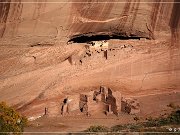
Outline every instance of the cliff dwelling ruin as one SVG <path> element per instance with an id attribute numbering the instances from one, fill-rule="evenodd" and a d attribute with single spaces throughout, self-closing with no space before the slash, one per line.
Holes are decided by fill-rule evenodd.
<path id="1" fill-rule="evenodd" d="M 116 34 L 108 33 L 102 33 L 96 32 L 98 33 L 88 33 L 77 35 L 71 36 L 69 41 L 66 43 L 69 45 L 74 45 L 80 44 L 78 45 L 83 45 L 85 48 L 84 52 L 78 53 L 76 53 L 70 56 L 68 60 L 69 60 L 70 63 L 74 65 L 78 64 L 82 64 L 85 57 L 90 57 L 98 53 L 99 53 L 103 55 L 100 55 L 106 59 L 108 59 L 108 57 L 113 55 L 114 56 L 117 54 L 114 52 L 109 53 L 110 51 L 114 51 L 114 50 L 118 51 L 118 50 L 131 46 L 132 48 L 132 45 L 124 45 L 122 41 L 122 44 L 121 41 L 135 40 L 139 40 L 144 41 L 147 39 L 151 39 L 151 38 L 147 36 L 137 35 L 132 35 L 134 34 L 129 35 L 123 34 L 121 36 L 121 33 L 114 35 Z M 119 41 L 120 44 L 118 46 L 116 42 L 114 47 L 114 43 L 110 41 Z"/>
<path id="2" fill-rule="evenodd" d="M 79 98 L 77 95 L 73 97 L 73 96 L 65 98 L 61 104 L 60 107 L 60 111 L 59 115 L 65 116 L 78 115 L 85 115 L 90 116 L 96 113 L 99 113 L 107 115 L 115 114 L 117 116 L 122 112 L 130 114 L 136 114 L 140 112 L 140 107 L 139 102 L 135 99 L 127 99 L 123 97 L 122 97 L 121 93 L 117 91 L 113 91 L 113 90 L 109 88 L 104 86 L 100 86 L 100 89 L 88 92 L 89 93 L 83 93 L 79 94 Z"/>

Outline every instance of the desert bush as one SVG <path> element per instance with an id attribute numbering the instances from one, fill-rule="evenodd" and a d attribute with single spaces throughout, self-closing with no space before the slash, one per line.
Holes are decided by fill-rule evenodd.
<path id="1" fill-rule="evenodd" d="M 96 126 L 91 126 L 86 130 L 84 131 L 89 132 L 108 132 L 109 130 L 107 127 L 98 125 Z"/>
<path id="2" fill-rule="evenodd" d="M 171 124 L 180 124 L 180 110 L 175 110 L 177 111 L 173 111 L 168 117 L 162 117 L 155 119 L 157 124 L 157 126 L 161 126 Z"/>
<path id="3" fill-rule="evenodd" d="M 130 124 L 129 129 L 131 130 L 129 131 L 134 131 L 138 132 L 140 128 L 141 129 L 143 126 L 142 127 L 141 123 L 137 124 Z"/>
<path id="4" fill-rule="evenodd" d="M 26 118 L 22 116 L 11 107 L 10 107 L 4 102 L 0 102 L 0 132 L 3 134 L 8 134 L 8 132 L 14 132 L 12 133 L 17 134 L 23 132 L 24 127 L 27 123 L 27 119 Z"/>
<path id="5" fill-rule="evenodd" d="M 111 129 L 112 132 L 117 132 L 121 131 L 126 128 L 126 125 L 118 125 L 111 127 Z"/>
<path id="6" fill-rule="evenodd" d="M 122 125 L 118 125 L 111 127 L 111 131 L 114 132 L 121 132 L 125 130 L 126 131 L 137 131 L 138 132 L 141 127 L 142 129 L 142 127 L 141 123 L 137 124 L 128 124 Z"/>
<path id="7" fill-rule="evenodd" d="M 167 105 L 167 106 L 173 109 L 176 109 L 177 106 L 172 102 Z"/>
<path id="8" fill-rule="evenodd" d="M 180 110 L 175 110 L 177 111 L 174 111 L 166 117 L 161 117 L 153 119 L 152 117 L 148 117 L 146 122 L 144 122 L 133 124 L 118 125 L 111 127 L 111 131 L 116 132 L 123 131 L 140 132 L 167 132 L 167 129 L 160 126 L 171 125 L 179 125 L 180 123 Z"/>
<path id="9" fill-rule="evenodd" d="M 180 124 L 180 110 L 177 110 L 173 112 L 167 117 L 169 123 L 174 124 Z"/>
<path id="10" fill-rule="evenodd" d="M 150 117 L 146 119 L 147 121 L 143 123 L 143 126 L 146 127 L 153 127 L 157 126 L 157 122 L 155 118 L 154 120 L 152 117 Z"/>
<path id="11" fill-rule="evenodd" d="M 85 131 L 88 132 L 104 132 L 108 131 L 113 132 L 144 132 L 167 132 L 168 130 L 164 127 L 162 126 L 168 125 L 172 125 L 174 124 L 179 125 L 180 123 L 180 110 L 175 110 L 177 111 L 174 111 L 166 117 L 161 117 L 153 119 L 152 117 L 148 117 L 145 122 L 141 122 L 134 124 L 130 124 L 118 125 L 111 127 L 112 128 L 108 130 L 108 128 L 101 126 L 92 126 Z M 151 134 L 153 133 L 149 133 Z"/>

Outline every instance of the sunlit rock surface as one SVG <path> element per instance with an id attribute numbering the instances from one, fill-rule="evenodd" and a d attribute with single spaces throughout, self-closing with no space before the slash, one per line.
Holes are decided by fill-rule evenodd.
<path id="1" fill-rule="evenodd" d="M 180 90 L 180 62 L 179 39 L 179 16 L 180 10 L 179 5 L 176 0 L 169 2 L 154 1 L 130 0 L 120 2 L 117 0 L 66 0 L 62 1 L 42 0 L 33 1 L 23 0 L 13 0 L 5 1 L 1 0 L 0 7 L 0 101 L 6 101 L 21 111 L 28 115 L 35 114 L 42 114 L 44 107 L 48 106 L 52 107 L 57 105 L 61 99 L 68 95 L 73 95 L 73 93 L 81 93 L 81 91 L 89 91 L 89 89 L 103 85 L 109 86 L 116 91 L 120 91 L 123 95 L 132 96 L 138 96 L 168 92 L 175 92 Z M 85 43 L 72 43 L 83 41 L 83 38 L 99 37 L 109 42 L 109 46 L 112 50 L 108 50 L 106 59 L 103 51 L 97 52 L 93 52 L 91 56 L 81 57 L 87 49 L 83 46 L 89 44 Z M 69 62 L 70 56 L 78 56 L 77 61 L 81 60 L 80 64 L 75 65 Z M 73 39 L 78 37 L 78 41 Z M 69 45 L 68 41 L 73 41 Z"/>

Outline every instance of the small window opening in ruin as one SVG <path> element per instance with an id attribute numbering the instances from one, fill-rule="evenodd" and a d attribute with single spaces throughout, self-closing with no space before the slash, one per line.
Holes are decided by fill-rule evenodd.
<path id="1" fill-rule="evenodd" d="M 80 108 L 80 111 L 83 112 L 83 108 Z"/>
<path id="2" fill-rule="evenodd" d="M 80 60 L 80 64 L 82 64 L 82 60 Z"/>
<path id="3" fill-rule="evenodd" d="M 149 38 L 143 37 L 141 37 L 137 35 L 132 35 L 128 36 L 119 34 L 112 34 L 114 35 L 110 34 L 112 35 L 108 34 L 91 34 L 93 33 L 89 34 L 90 33 L 86 34 L 81 34 L 72 36 L 68 42 L 69 43 L 88 43 L 92 41 L 97 41 L 108 40 L 112 39 L 127 40 L 134 39 L 141 40 L 143 38 L 147 39 Z"/>
<path id="4" fill-rule="evenodd" d="M 66 104 L 68 100 L 67 98 L 65 99 L 64 99 L 63 103 Z"/>

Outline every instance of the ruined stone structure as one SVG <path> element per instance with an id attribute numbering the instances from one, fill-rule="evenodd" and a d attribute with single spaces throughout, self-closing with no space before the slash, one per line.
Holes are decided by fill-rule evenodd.
<path id="1" fill-rule="evenodd" d="M 86 63 L 87 60 L 90 59 L 88 60 L 95 58 L 100 60 L 101 58 L 107 60 L 109 60 L 115 57 L 115 56 L 120 58 L 121 57 L 125 54 L 131 51 L 131 52 L 134 51 L 133 48 L 134 47 L 130 44 L 126 44 L 120 43 L 118 46 L 115 42 L 116 45 L 114 45 L 114 41 L 112 40 L 110 40 L 110 44 L 108 41 L 104 41 L 105 40 L 101 41 L 93 41 L 84 45 L 84 49 L 85 50 L 81 51 L 81 54 L 77 53 L 72 54 L 68 59 L 71 64 L 74 65 L 82 65 L 82 63 Z M 91 45 L 86 45 L 89 44 Z M 143 37 L 142 39 L 144 39 Z M 138 38 L 137 40 L 139 40 Z"/>
<path id="2" fill-rule="evenodd" d="M 103 113 L 107 115 L 112 114 L 118 115 L 121 111 L 121 96 L 120 92 L 114 92 L 109 88 L 102 86 L 101 86 L 99 90 L 92 91 L 88 93 L 84 93 L 79 95 L 79 101 L 70 101 L 70 98 L 65 98 L 62 104 L 61 109 L 61 113 L 62 115 L 69 114 L 75 114 L 81 112 L 81 114 L 84 114 L 88 116 L 94 113 L 98 112 Z M 79 106 L 73 106 L 75 107 L 73 109 L 70 107 L 73 107 L 71 104 L 73 104 L 73 102 L 79 102 Z M 74 112 L 76 113 L 73 113 Z"/>
<path id="3" fill-rule="evenodd" d="M 106 41 L 93 41 L 87 44 L 91 44 L 89 45 L 85 45 L 84 49 L 85 47 L 84 51 L 81 52 L 81 54 L 73 54 L 73 55 L 68 58 L 70 59 L 68 59 L 70 63 L 74 65 L 78 64 L 82 64 L 85 59 L 85 58 L 92 57 L 98 53 L 100 53 L 98 54 L 102 53 L 101 57 L 105 57 L 106 60 L 108 57 L 108 51 L 109 43 Z"/>
<path id="4" fill-rule="evenodd" d="M 69 106 L 69 101 L 68 100 L 70 99 L 66 98 L 65 98 L 62 105 L 61 110 L 61 114 L 63 115 L 67 115 L 65 114 L 69 113 L 69 108 L 68 110 Z"/>
<path id="5" fill-rule="evenodd" d="M 107 50 L 109 45 L 109 43 L 105 40 L 101 40 L 103 41 L 93 41 L 88 44 L 91 44 L 90 48 L 89 46 L 90 50 L 100 50 L 104 51 L 102 50 Z"/>

